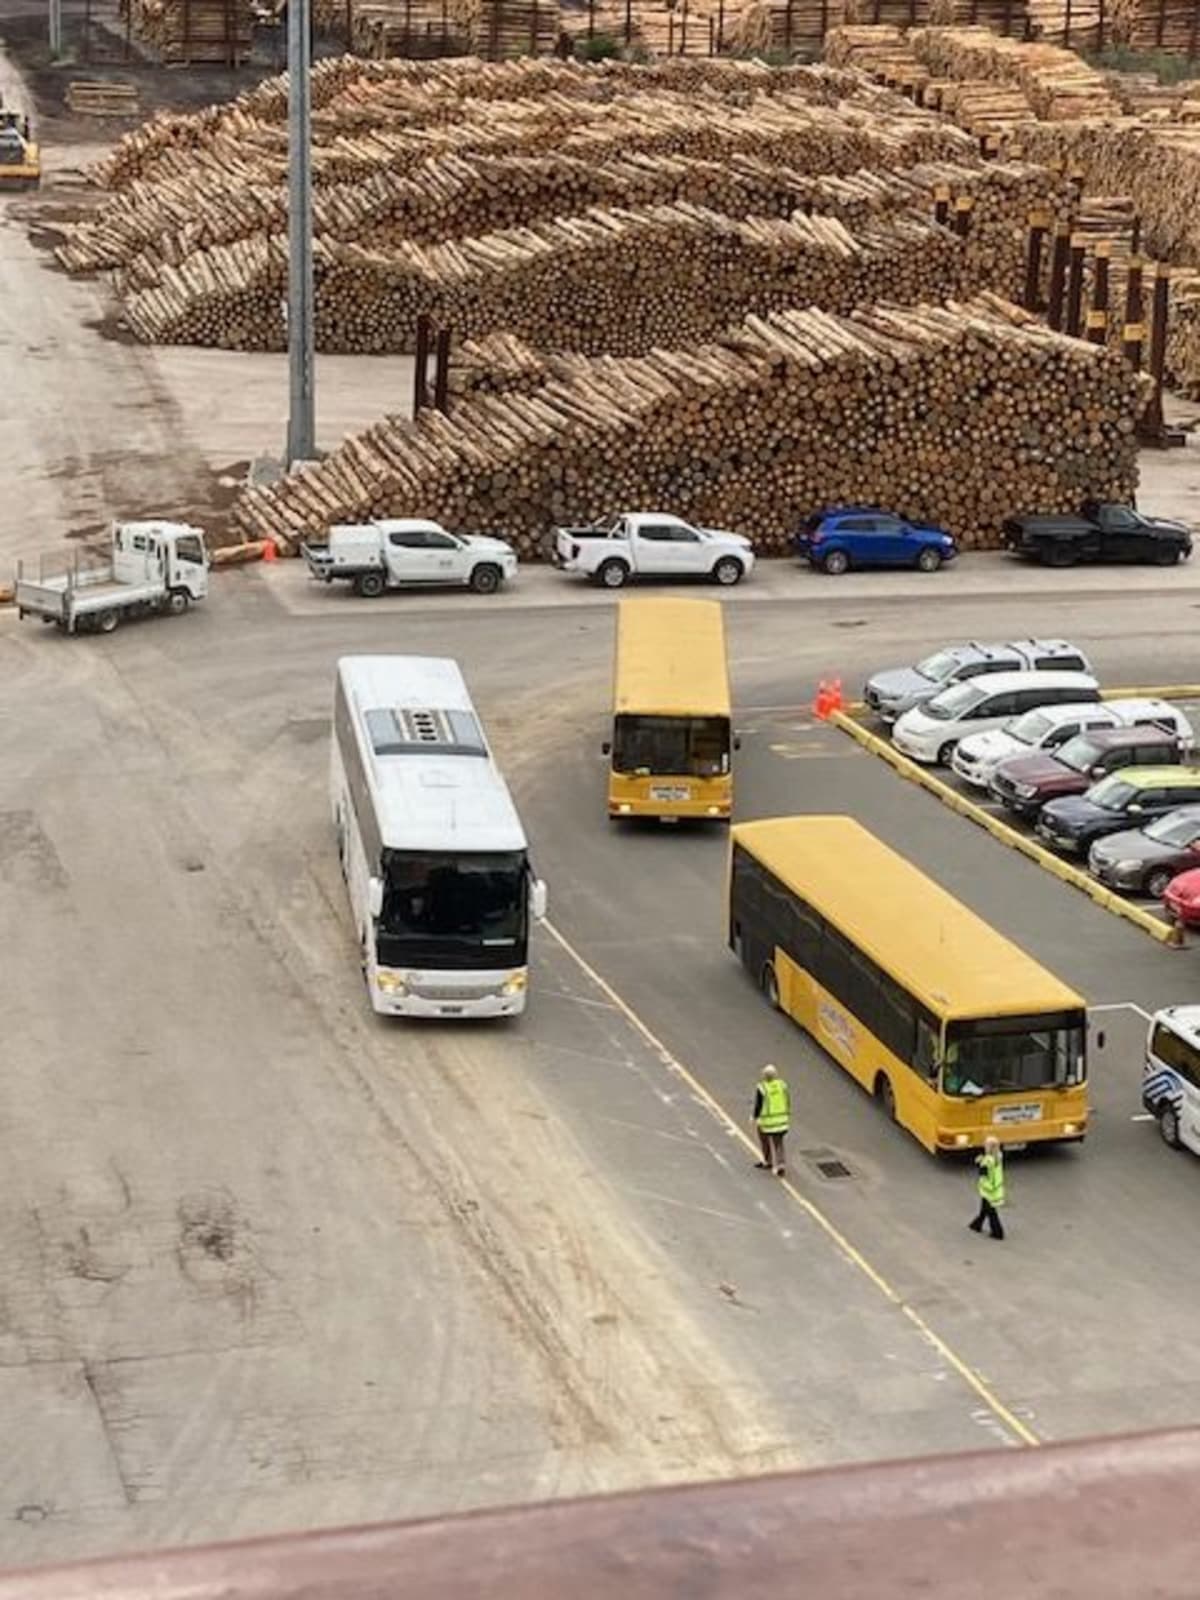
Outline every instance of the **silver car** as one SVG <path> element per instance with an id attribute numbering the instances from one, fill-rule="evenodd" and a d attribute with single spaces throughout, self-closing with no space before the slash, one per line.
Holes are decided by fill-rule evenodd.
<path id="1" fill-rule="evenodd" d="M 913 666 L 887 669 L 874 674 L 865 684 L 863 697 L 867 707 L 885 722 L 893 722 L 904 712 L 922 704 L 957 682 L 983 675 L 1002 672 L 1059 671 L 1092 672 L 1085 653 L 1064 640 L 1025 640 L 996 644 L 969 643 L 945 647 Z"/>

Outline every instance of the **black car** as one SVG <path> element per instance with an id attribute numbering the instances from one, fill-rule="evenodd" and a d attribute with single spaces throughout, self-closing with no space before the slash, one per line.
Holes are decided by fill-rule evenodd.
<path id="1" fill-rule="evenodd" d="M 1085 855 L 1096 840 L 1146 823 L 1183 806 L 1200 805 L 1200 767 L 1133 767 L 1107 776 L 1091 787 L 1084 795 L 1064 797 L 1049 801 L 1042 809 L 1036 826 L 1040 840 L 1064 853 Z"/>
<path id="2" fill-rule="evenodd" d="M 1171 879 L 1181 872 L 1200 866 L 1200 806 L 1185 806 L 1170 812 L 1143 828 L 1118 832 L 1092 845 L 1088 868 L 1100 882 L 1111 888 L 1160 898 Z"/>
<path id="3" fill-rule="evenodd" d="M 1170 566 L 1192 554 L 1192 534 L 1185 524 L 1165 519 L 1148 517 L 1129 506 L 1086 502 L 1078 515 L 1019 516 L 1005 520 L 1002 533 L 1010 549 L 1059 568 L 1086 561 L 1143 563 Z"/>

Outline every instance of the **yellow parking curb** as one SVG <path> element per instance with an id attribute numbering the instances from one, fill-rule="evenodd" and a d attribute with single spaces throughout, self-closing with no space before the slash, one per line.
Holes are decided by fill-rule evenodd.
<path id="1" fill-rule="evenodd" d="M 830 712 L 828 720 L 887 763 L 897 772 L 927 790 L 952 810 L 974 822 L 1001 842 L 1018 851 L 1063 881 L 1080 890 L 1101 907 L 1131 923 L 1163 944 L 1177 946 L 1183 943 L 1182 930 L 1131 904 L 1007 824 L 994 817 L 894 748 L 889 742 L 866 729 L 843 711 Z"/>
<path id="2" fill-rule="evenodd" d="M 1102 700 L 1108 700 L 1128 698 L 1145 699 L 1200 699 L 1200 684 L 1141 687 L 1127 687 L 1104 689 L 1099 693 Z"/>

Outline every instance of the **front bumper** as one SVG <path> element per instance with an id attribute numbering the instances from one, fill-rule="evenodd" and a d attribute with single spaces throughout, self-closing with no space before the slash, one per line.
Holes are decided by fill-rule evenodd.
<path id="1" fill-rule="evenodd" d="M 1089 848 L 1089 841 L 1054 827 L 1053 823 L 1048 823 L 1043 820 L 1038 822 L 1036 830 L 1038 841 L 1058 853 L 1077 856 L 1086 852 Z"/>
<path id="2" fill-rule="evenodd" d="M 953 772 L 965 783 L 973 787 L 984 791 L 988 791 L 992 765 L 970 760 L 961 753 L 961 747 L 956 747 L 950 765 Z"/>
<path id="3" fill-rule="evenodd" d="M 936 765 L 939 749 L 942 742 L 937 735 L 924 732 L 917 732 L 901 727 L 898 722 L 892 729 L 892 740 L 897 749 L 903 754 L 914 760 L 927 765 Z"/>
<path id="4" fill-rule="evenodd" d="M 527 994 L 527 977 L 520 973 L 494 971 L 488 972 L 396 972 L 399 988 L 380 987 L 377 973 L 368 974 L 368 987 L 373 1008 L 379 1015 L 403 1017 L 483 1019 L 518 1015 L 525 1009 Z"/>

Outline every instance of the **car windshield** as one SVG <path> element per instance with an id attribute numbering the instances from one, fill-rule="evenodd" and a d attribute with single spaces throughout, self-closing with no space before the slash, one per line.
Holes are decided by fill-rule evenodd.
<path id="1" fill-rule="evenodd" d="M 390 851 L 384 856 L 385 892 L 378 927 L 378 955 L 382 966 L 449 966 L 474 965 L 508 967 L 524 963 L 527 931 L 527 860 L 524 852 L 462 854 Z"/>
<path id="2" fill-rule="evenodd" d="M 1081 1015 L 1069 1012 L 1027 1017 L 1010 1017 L 949 1023 L 942 1077 L 944 1093 L 968 1098 L 993 1092 L 1038 1090 L 1078 1083 L 1084 1079 L 1084 1029 Z"/>
<path id="3" fill-rule="evenodd" d="M 950 651 L 940 651 L 921 661 L 915 669 L 920 675 L 935 683 L 944 683 L 949 681 L 959 664 L 958 658 Z"/>
<path id="4" fill-rule="evenodd" d="M 1135 786 L 1117 774 L 1101 780 L 1087 792 L 1087 799 L 1098 807 L 1111 811 L 1123 811 L 1138 792 Z"/>
<path id="5" fill-rule="evenodd" d="M 972 681 L 953 685 L 934 696 L 923 708 L 930 716 L 938 720 L 949 720 L 961 718 L 985 698 L 985 691 Z"/>
<path id="6" fill-rule="evenodd" d="M 723 775 L 730 770 L 731 729 L 729 719 L 721 717 L 669 717 L 623 715 L 616 717 L 611 764 L 615 772 L 629 774 L 711 777 Z"/>
<path id="7" fill-rule="evenodd" d="M 1078 735 L 1065 743 L 1057 753 L 1057 760 L 1069 769 L 1079 773 L 1088 772 L 1098 762 L 1101 752 L 1094 742 L 1085 735 Z"/>
<path id="8" fill-rule="evenodd" d="M 1054 726 L 1054 720 L 1042 710 L 1032 710 L 1015 719 L 1005 730 L 1012 738 L 1031 746 L 1037 746 Z"/>
<path id="9" fill-rule="evenodd" d="M 1171 813 L 1155 821 L 1144 830 L 1145 836 L 1157 842 L 1172 846 L 1186 847 L 1200 839 L 1200 818 Z"/>

